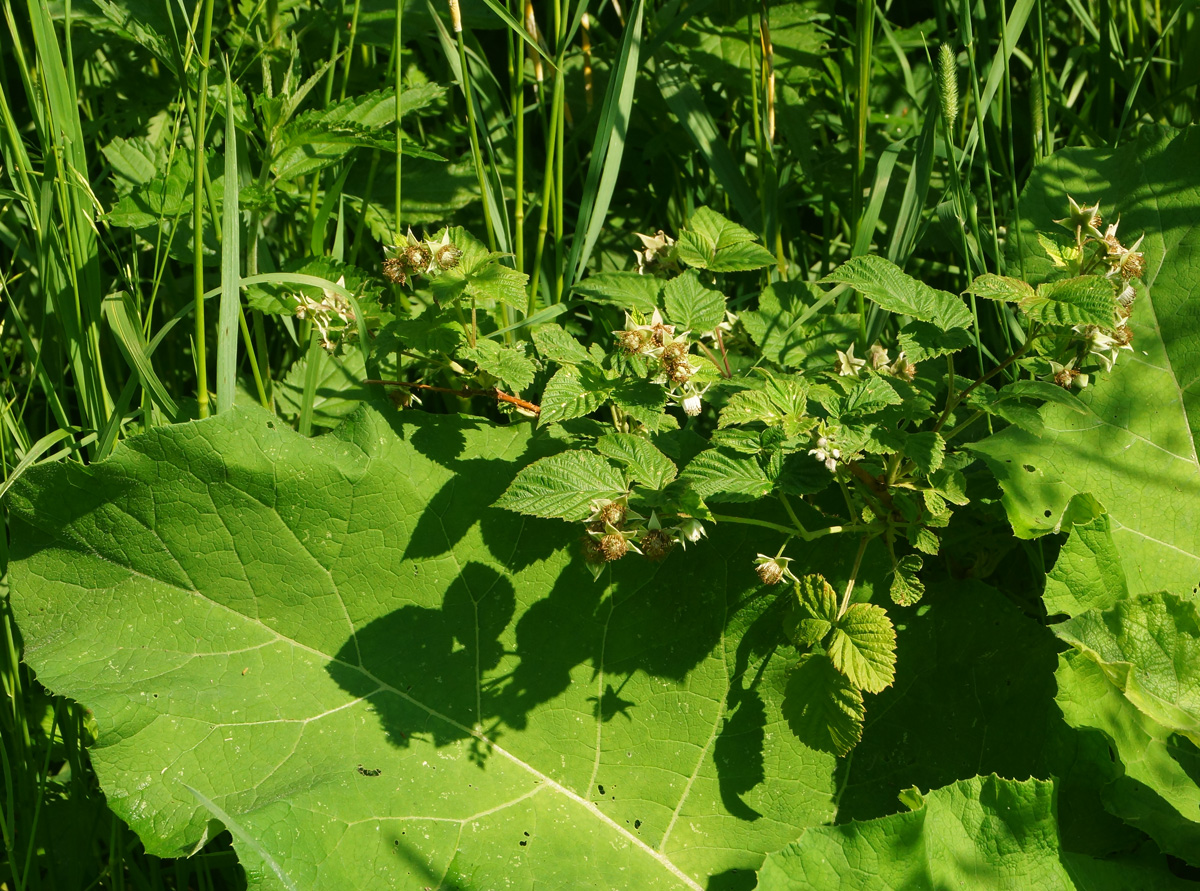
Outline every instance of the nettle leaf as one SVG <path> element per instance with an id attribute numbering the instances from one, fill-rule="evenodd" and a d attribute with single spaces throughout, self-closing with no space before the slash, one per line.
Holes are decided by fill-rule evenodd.
<path id="1" fill-rule="evenodd" d="M 682 475 L 701 497 L 707 501 L 727 502 L 752 501 L 763 497 L 771 492 L 774 486 L 774 480 L 768 476 L 755 454 L 742 453 L 728 447 L 723 446 L 703 451 L 689 462 Z"/>
<path id="2" fill-rule="evenodd" d="M 757 236 L 749 230 L 731 221 L 707 207 L 700 207 L 691 215 L 686 229 L 679 234 L 677 252 L 680 261 L 691 267 L 718 272 L 748 271 L 772 265 L 776 258 L 770 251 L 757 243 Z"/>
<path id="3" fill-rule="evenodd" d="M 539 425 L 543 426 L 568 420 L 590 414 L 607 402 L 612 393 L 614 383 L 605 378 L 598 369 L 586 365 L 578 368 L 564 367 L 557 371 L 547 384 L 541 398 Z"/>
<path id="4" fill-rule="evenodd" d="M 558 325 L 548 324 L 537 327 L 532 332 L 532 337 L 535 348 L 544 360 L 556 362 L 563 365 L 578 365 L 587 364 L 590 360 L 590 354 L 575 337 Z"/>
<path id="5" fill-rule="evenodd" d="M 573 450 L 542 459 L 522 468 L 504 494 L 495 502 L 495 506 L 532 516 L 578 521 L 584 520 L 591 514 L 593 502 L 600 500 L 614 500 L 628 493 L 623 475 L 604 458 L 588 450 Z"/>
<path id="6" fill-rule="evenodd" d="M 1114 323 L 1118 306 L 1111 282 L 1101 276 L 1082 276 L 1045 283 L 1038 286 L 1036 294 L 1027 297 L 1018 305 L 1031 319 L 1046 324 L 1064 326 L 1086 324 L 1111 327 Z"/>
<path id="7" fill-rule="evenodd" d="M 596 443 L 596 448 L 600 453 L 628 469 L 634 480 L 655 490 L 660 490 L 675 479 L 677 472 L 675 464 L 648 440 L 631 434 L 613 433 L 601 437 Z"/>
<path id="8" fill-rule="evenodd" d="M 836 669 L 828 656 L 822 653 L 803 654 L 789 676 L 784 701 L 784 716 L 795 735 L 811 747 L 841 756 L 849 752 L 861 739 L 865 713 L 861 691 Z"/>
<path id="9" fill-rule="evenodd" d="M 663 289 L 663 281 L 655 276 L 640 274 L 636 272 L 602 272 L 592 274 L 572 287 L 572 293 L 591 302 L 612 305 L 628 310 L 635 310 L 649 317 L 658 306 L 659 297 Z"/>
<path id="10" fill-rule="evenodd" d="M 1165 192 L 1160 186 L 1191 166 L 1200 149 L 1200 129 L 1168 132 L 1151 128 L 1117 149 L 1071 149 L 1056 153 L 1034 169 L 1021 200 L 1021 240 L 1026 246 L 1026 271 L 1035 279 L 1051 272 L 1051 260 L 1038 256 L 1035 228 L 1050 230 L 1065 205 L 1065 194 L 1095 196 L 1120 213 L 1122 232 L 1147 235 L 1141 249 L 1146 253 L 1145 293 L 1138 296 L 1127 324 L 1134 333 L 1134 352 L 1077 397 L 1088 413 L 1080 414 L 1065 406 L 1047 405 L 1040 411 L 1046 427 L 1040 437 L 1010 428 L 971 446 L 996 474 L 1004 493 L 1003 503 L 1017 536 L 1028 539 L 1061 527 L 1066 509 L 1075 494 L 1088 492 L 1105 505 L 1131 593 L 1163 590 L 1190 591 L 1200 575 L 1200 469 L 1195 452 L 1200 415 L 1192 395 L 1200 370 L 1200 317 L 1193 311 L 1200 297 L 1200 282 L 1187 259 L 1200 249 L 1200 217 L 1178 211 L 1181 202 L 1193 200 L 1193 192 Z"/>
<path id="11" fill-rule="evenodd" d="M 943 330 L 958 328 L 967 329 L 973 325 L 970 311 L 960 298 L 950 293 L 934 289 L 907 274 L 885 258 L 875 255 L 864 255 L 852 258 L 823 279 L 820 283 L 840 283 L 849 285 L 886 310 L 931 323 Z"/>
<path id="12" fill-rule="evenodd" d="M 1070 536 L 1060 551 L 1053 568 L 1047 576 L 1043 598 L 1049 615 L 1061 614 L 1075 616 L 1092 609 L 1108 609 L 1128 595 L 1128 588 L 1120 557 L 1112 538 L 1111 520 L 1106 513 L 1088 522 L 1076 525 L 1071 529 Z"/>
<path id="13" fill-rule="evenodd" d="M 847 891 L 922 888 L 1031 888 L 1073 891 L 1077 888 L 1168 888 L 1174 885 L 1162 860 L 1102 860 L 1062 850 L 1057 816 L 1058 782 L 1033 779 L 1018 781 L 991 776 L 958 781 L 925 794 L 911 788 L 900 797 L 912 810 L 875 819 L 807 829 L 795 843 L 768 857 L 759 873 L 759 891 L 790 891 L 797 888 L 838 888 Z"/>
<path id="14" fill-rule="evenodd" d="M 1027 283 L 1020 279 L 988 273 L 977 276 L 965 293 L 988 299 L 1010 302 L 1019 302 L 1036 298 L 1035 290 Z"/>
<path id="15" fill-rule="evenodd" d="M 725 317 L 725 297 L 721 292 L 705 284 L 695 270 L 685 270 L 682 274 L 668 281 L 664 288 L 664 306 L 669 320 L 679 328 L 702 333 L 713 330 Z"/>
<path id="16" fill-rule="evenodd" d="M 46 688 L 84 704 L 95 717 L 98 739 L 89 752 L 107 802 L 157 856 L 186 856 L 213 834 L 212 815 L 187 788 L 194 789 L 240 829 L 232 844 L 256 887 L 355 891 L 440 884 L 462 888 L 621 887 L 698 891 L 716 875 L 757 870 L 766 853 L 835 816 L 835 760 L 781 731 L 788 648 L 752 573 L 730 572 L 725 556 L 754 548 L 749 527 L 711 527 L 709 541 L 656 567 L 631 556 L 593 582 L 577 555 L 578 528 L 491 508 L 521 467 L 562 444 L 523 425 L 498 426 L 479 419 L 396 410 L 365 408 L 327 436 L 303 438 L 266 411 L 236 408 L 204 421 L 160 427 L 119 444 L 106 462 L 34 466 L 10 489 L 10 596 L 29 665 Z"/>
<path id="17" fill-rule="evenodd" d="M 355 148 L 363 147 L 395 150 L 395 100 L 392 88 L 348 98 L 323 108 L 303 113 L 284 124 L 275 140 L 275 153 L 270 162 L 277 179 L 286 180 L 322 169 L 339 161 Z M 447 89 L 432 82 L 407 86 L 401 94 L 401 116 L 434 103 Z M 423 149 L 406 136 L 401 147 L 405 153 L 434 160 L 445 160 Z"/>
<path id="18" fill-rule="evenodd" d="M 911 554 L 901 558 L 897 563 L 890 588 L 890 597 L 897 605 L 905 607 L 913 605 L 922 599 L 925 589 L 918 575 L 923 566 L 923 560 L 919 555 Z"/>
<path id="19" fill-rule="evenodd" d="M 458 352 L 462 357 L 474 362 L 483 371 L 494 376 L 512 388 L 515 393 L 519 393 L 532 384 L 536 370 L 532 361 L 526 356 L 523 344 L 502 344 L 486 338 L 481 338 L 473 348 L 463 348 Z"/>
<path id="20" fill-rule="evenodd" d="M 1200 615 L 1195 604 L 1168 593 L 1156 593 L 1122 599 L 1106 610 L 1090 610 L 1053 627 L 1054 633 L 1100 665 L 1106 675 L 1131 703 L 1157 723 L 1200 744 Z"/>

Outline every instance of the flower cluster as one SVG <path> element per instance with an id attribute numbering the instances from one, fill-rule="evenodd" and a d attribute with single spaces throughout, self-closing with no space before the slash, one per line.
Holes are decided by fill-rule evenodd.
<path id="1" fill-rule="evenodd" d="M 604 565 L 620 559 L 632 551 L 654 562 L 664 560 L 678 543 L 685 548 L 688 543 L 695 543 L 707 534 L 702 524 L 693 518 L 679 518 L 678 525 L 665 528 L 656 513 L 652 512 L 648 520 L 628 507 L 627 498 L 615 500 L 596 500 L 592 505 L 592 512 L 586 522 L 587 533 L 582 540 L 585 559 L 593 574 L 598 576 Z"/>
<path id="2" fill-rule="evenodd" d="M 665 323 L 660 312 L 656 308 L 647 325 L 630 315 L 626 314 L 626 327 L 615 334 L 620 349 L 626 356 L 640 356 L 659 362 L 660 370 L 653 379 L 666 388 L 671 399 L 681 405 L 688 416 L 696 416 L 702 411 L 702 397 L 709 387 L 700 387 L 692 380 L 701 367 L 693 361 L 688 331 L 676 334 L 676 326 Z"/>
<path id="3" fill-rule="evenodd" d="M 834 443 L 831 436 L 821 433 L 815 433 L 815 448 L 809 450 L 808 455 L 813 456 L 817 461 L 822 463 L 832 473 L 836 472 L 838 462 L 841 457 L 841 452 Z"/>
<path id="4" fill-rule="evenodd" d="M 462 251 L 450 241 L 449 232 L 445 232 L 440 241 L 417 240 L 410 228 L 402 244 L 385 246 L 385 259 L 383 265 L 383 275 L 394 284 L 404 285 L 415 276 L 432 277 L 443 271 L 457 267 L 462 256 Z"/>
<path id="5" fill-rule="evenodd" d="M 889 357 L 887 350 L 877 342 L 869 348 L 866 359 L 854 356 L 854 343 L 846 351 L 835 350 L 837 357 L 834 367 L 835 372 L 840 376 L 859 377 L 864 368 L 869 366 L 873 371 L 912 381 L 916 373 L 916 365 L 908 361 L 904 352 L 900 352 L 894 361 Z"/>
<path id="6" fill-rule="evenodd" d="M 303 293 L 294 295 L 297 302 L 293 311 L 295 316 L 302 320 L 310 320 L 319 334 L 322 347 L 328 350 L 334 349 L 341 339 L 353 333 L 355 329 L 349 324 L 356 319 L 353 309 L 347 298 L 340 293 L 329 289 L 324 289 L 322 300 L 316 300 Z M 342 275 L 336 284 L 340 287 L 345 287 L 345 279 Z"/>

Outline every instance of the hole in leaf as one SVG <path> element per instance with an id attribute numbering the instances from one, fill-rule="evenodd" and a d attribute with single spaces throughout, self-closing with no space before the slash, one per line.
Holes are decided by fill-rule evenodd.
<path id="1" fill-rule="evenodd" d="M 1047 509 L 1044 511 L 1044 515 L 1047 519 L 1048 518 L 1052 516 L 1052 514 L 1051 510 Z"/>
<path id="2" fill-rule="evenodd" d="M 1024 470 L 1031 473 L 1035 472 L 1035 468 L 1032 465 L 1026 464 L 1022 466 Z"/>

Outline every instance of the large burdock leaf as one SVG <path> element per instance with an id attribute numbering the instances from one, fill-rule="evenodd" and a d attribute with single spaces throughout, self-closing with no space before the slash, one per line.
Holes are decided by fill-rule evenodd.
<path id="1" fill-rule="evenodd" d="M 780 708 L 789 660 L 780 656 L 783 603 L 751 594 L 754 573 L 726 570 L 724 554 L 755 551 L 738 530 L 712 530 L 709 542 L 656 566 L 630 559 L 596 585 L 572 552 L 576 532 L 561 522 L 524 518 L 492 506 L 520 467 L 563 446 L 527 427 L 365 408 L 332 434 L 309 441 L 262 412 L 237 409 L 208 420 L 157 429 L 122 446 L 104 463 L 33 468 L 12 491 L 12 597 L 29 663 L 45 685 L 92 708 L 100 732 L 91 757 L 109 801 L 157 855 L 184 855 L 227 822 L 253 887 L 314 889 L 527 888 L 702 888 L 713 874 L 757 869 L 765 853 L 832 816 L 833 757 L 806 749 L 788 730 Z"/>
<path id="2" fill-rule="evenodd" d="M 1200 297 L 1200 220 L 1195 158 L 1200 157 L 1200 127 L 1177 132 L 1150 128 L 1120 149 L 1070 149 L 1057 153 L 1035 169 L 1021 199 L 1022 238 L 1026 270 L 1035 281 L 1049 270 L 1050 261 L 1037 245 L 1034 230 L 1052 231 L 1052 220 L 1063 217 L 1068 195 L 1080 201 L 1099 201 L 1106 220 L 1120 219 L 1119 237 L 1129 245 L 1144 233 L 1147 292 L 1138 296 L 1129 325 L 1134 333 L 1133 352 L 1123 352 L 1111 374 L 1103 375 L 1080 396 L 1089 412 L 1079 415 L 1057 404 L 1044 409 L 1045 431 L 1040 438 L 1012 427 L 976 446 L 1002 481 L 1008 513 L 1018 536 L 1031 537 L 1059 528 L 1068 502 L 1077 493 L 1091 493 L 1106 507 L 1131 593 L 1163 590 L 1190 591 L 1200 578 L 1200 469 L 1195 441 L 1200 427 L 1200 315 L 1194 310 Z"/>
<path id="3" fill-rule="evenodd" d="M 1062 851 L 1055 819 L 1055 783 L 1036 780 L 1019 782 L 991 776 L 959 781 L 924 795 L 910 789 L 903 797 L 913 810 L 873 820 L 808 829 L 795 843 L 768 857 L 759 875 L 759 891 L 800 891 L 804 889 L 879 889 L 1025 889 L 1068 891 L 1075 889 L 1186 888 L 1193 884 L 1173 878 L 1160 857 L 1123 861 L 1105 861 Z"/>

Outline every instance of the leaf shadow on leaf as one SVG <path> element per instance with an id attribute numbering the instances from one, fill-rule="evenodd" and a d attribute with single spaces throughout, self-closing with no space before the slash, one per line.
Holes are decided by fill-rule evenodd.
<path id="1" fill-rule="evenodd" d="M 908 621 L 911 611 L 898 612 L 898 656 L 895 685 L 868 699 L 863 739 L 856 750 L 846 778 L 837 821 L 872 819 L 901 810 L 896 796 L 905 788 L 935 789 L 961 779 L 992 773 L 1011 778 L 1048 777 L 1046 754 L 1049 737 L 1061 719 L 1054 704 L 1057 644 L 1048 630 L 1028 618 L 995 590 L 979 582 L 955 581 L 931 585 L 923 602 L 929 609 L 918 620 Z"/>

